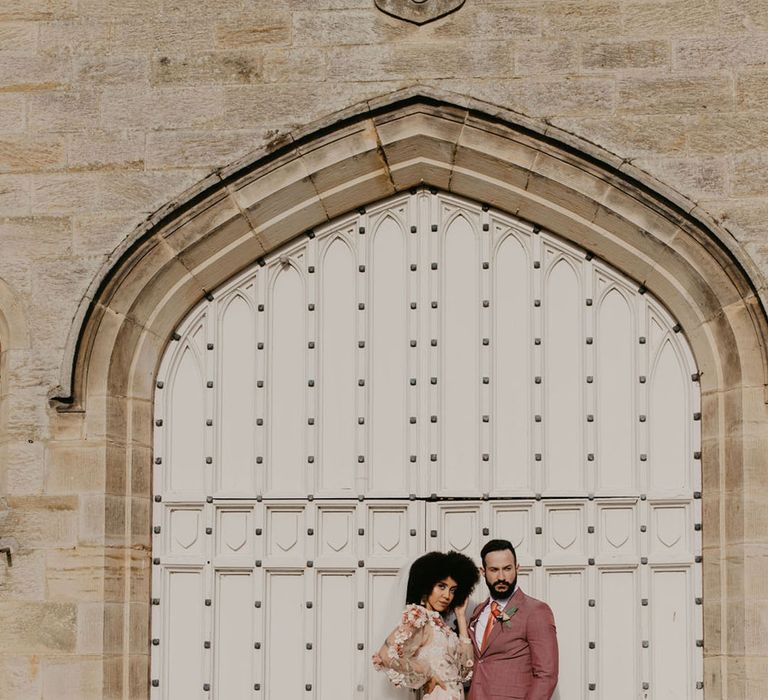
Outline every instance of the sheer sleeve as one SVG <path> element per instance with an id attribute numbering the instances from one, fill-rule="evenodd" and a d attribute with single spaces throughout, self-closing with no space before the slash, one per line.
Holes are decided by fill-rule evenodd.
<path id="1" fill-rule="evenodd" d="M 431 627 L 426 609 L 417 605 L 408 605 L 404 611 L 400 623 L 387 638 L 377 657 L 374 657 L 374 665 L 377 669 L 385 672 L 389 680 L 397 687 L 420 688 L 432 677 L 433 671 L 426 660 L 417 658 L 418 651 L 431 639 Z"/>
<path id="2" fill-rule="evenodd" d="M 456 650 L 456 663 L 459 679 L 463 683 L 468 682 L 472 677 L 474 661 L 474 653 L 472 644 L 469 638 L 459 638 L 458 644 Z"/>

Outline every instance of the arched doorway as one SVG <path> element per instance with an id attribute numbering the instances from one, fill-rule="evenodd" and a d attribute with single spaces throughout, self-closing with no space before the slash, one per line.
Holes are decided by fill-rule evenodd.
<path id="1" fill-rule="evenodd" d="M 365 103 L 301 131 L 209 177 L 152 216 L 114 252 L 84 297 L 69 338 L 57 406 L 61 425 L 76 423 L 79 431 L 69 446 L 88 460 L 96 451 L 103 469 L 104 495 L 85 514 L 93 524 L 97 582 L 103 587 L 103 632 L 99 655 L 104 696 L 147 698 L 151 692 L 149 622 L 152 610 L 153 495 L 152 491 L 154 398 L 160 362 L 172 336 L 198 303 L 244 269 L 303 234 L 343 215 L 425 184 L 479 202 L 565 236 L 571 243 L 639 282 L 664 305 L 682 327 L 696 359 L 701 393 L 702 550 L 704 650 L 704 696 L 742 698 L 768 693 L 764 674 L 766 653 L 752 623 L 763 609 L 753 584 L 764 579 L 762 559 L 752 554 L 768 542 L 762 516 L 768 480 L 763 464 L 768 426 L 765 399 L 766 371 L 766 285 L 760 273 L 728 232 L 687 200 L 616 157 L 555 128 L 493 106 L 457 96 L 414 88 Z"/>
<path id="2" fill-rule="evenodd" d="M 368 662 L 392 573 L 412 554 L 430 549 L 456 549 L 475 557 L 490 537 L 509 537 L 518 549 L 523 589 L 547 600 L 555 611 L 562 653 L 559 700 L 629 697 L 702 698 L 700 408 L 698 372 L 680 326 L 640 284 L 547 230 L 454 195 L 420 187 L 337 219 L 286 243 L 209 295 L 181 322 L 161 364 L 156 384 L 153 543 L 153 697 L 378 699 L 397 696 Z"/>

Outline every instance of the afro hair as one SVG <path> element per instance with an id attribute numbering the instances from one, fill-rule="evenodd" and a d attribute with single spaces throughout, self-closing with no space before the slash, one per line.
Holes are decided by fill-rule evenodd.
<path id="1" fill-rule="evenodd" d="M 446 553 L 432 551 L 418 558 L 412 565 L 409 572 L 406 600 L 406 604 L 422 604 L 423 599 L 430 594 L 435 585 L 440 581 L 450 576 L 457 582 L 457 588 L 451 607 L 460 606 L 466 601 L 479 579 L 479 572 L 473 561 L 468 557 L 460 553 L 453 551 Z"/>

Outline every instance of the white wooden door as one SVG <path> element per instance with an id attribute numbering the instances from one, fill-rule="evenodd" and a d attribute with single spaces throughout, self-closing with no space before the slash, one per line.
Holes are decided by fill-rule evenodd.
<path id="1" fill-rule="evenodd" d="M 490 537 L 508 537 L 518 546 L 522 587 L 554 607 L 562 653 L 558 700 L 633 698 L 682 699 L 702 697 L 699 396 L 695 365 L 679 325 L 642 287 L 553 234 L 493 210 L 438 192 L 418 191 L 383 202 L 314 230 L 245 271 L 198 306 L 174 334 L 158 374 L 155 413 L 151 695 L 154 699 L 327 698 L 336 700 L 400 698 L 370 666 L 370 654 L 382 641 L 370 638 L 396 570 L 410 556 L 429 549 L 457 549 L 475 557 Z"/>

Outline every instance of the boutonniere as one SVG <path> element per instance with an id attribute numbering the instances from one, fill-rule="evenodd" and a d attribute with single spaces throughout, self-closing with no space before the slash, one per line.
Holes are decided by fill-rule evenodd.
<path id="1" fill-rule="evenodd" d="M 501 624 L 503 629 L 505 624 L 510 622 L 512 616 L 514 616 L 518 609 L 517 607 L 511 607 L 508 611 L 504 610 L 495 618 L 497 622 Z"/>

